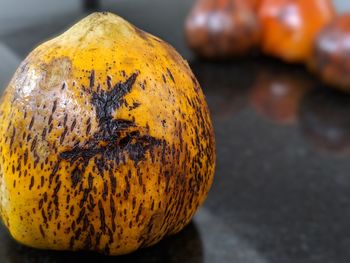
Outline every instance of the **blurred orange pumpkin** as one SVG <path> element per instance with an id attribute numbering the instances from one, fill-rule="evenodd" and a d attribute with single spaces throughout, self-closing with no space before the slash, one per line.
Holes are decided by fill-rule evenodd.
<path id="1" fill-rule="evenodd" d="M 311 56 L 313 42 L 318 32 L 335 17 L 335 10 L 332 4 L 332 0 L 261 0 L 259 4 L 258 16 L 262 25 L 262 48 L 264 53 L 270 55 L 277 57 L 288 62 L 303 62 Z"/>

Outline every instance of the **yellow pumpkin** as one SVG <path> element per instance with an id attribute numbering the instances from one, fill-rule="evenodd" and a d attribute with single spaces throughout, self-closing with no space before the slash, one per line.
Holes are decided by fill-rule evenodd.
<path id="1" fill-rule="evenodd" d="M 20 66 L 3 95 L 0 106 L 0 216 L 14 238 L 21 243 L 35 248 L 61 250 L 91 250 L 113 255 L 125 254 L 156 243 L 164 237 L 179 232 L 191 219 L 198 207 L 203 203 L 212 184 L 215 164 L 215 145 L 212 125 L 203 93 L 187 63 L 171 46 L 159 39 L 138 29 L 118 16 L 108 13 L 93 13 L 61 35 L 37 47 Z"/>

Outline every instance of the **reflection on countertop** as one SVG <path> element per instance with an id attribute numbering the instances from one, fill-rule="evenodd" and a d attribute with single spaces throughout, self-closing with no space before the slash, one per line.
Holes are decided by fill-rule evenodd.
<path id="1" fill-rule="evenodd" d="M 301 65 L 288 65 L 277 60 L 264 57 L 255 56 L 247 59 L 240 59 L 232 63 L 227 62 L 217 63 L 193 59 L 190 63 L 191 68 L 198 79 L 206 96 L 214 120 L 228 120 L 234 118 L 242 111 L 252 110 L 260 117 L 277 125 L 295 127 L 300 127 L 299 131 L 302 137 L 312 146 L 314 151 L 341 154 L 350 153 L 350 98 L 350 94 L 342 93 L 330 87 L 326 87 Z"/>
<path id="2" fill-rule="evenodd" d="M 230 249 L 228 243 L 232 246 L 231 258 L 239 262 L 315 262 L 331 262 L 335 257 L 337 262 L 347 262 L 350 256 L 345 247 L 349 239 L 350 197 L 349 193 L 350 179 L 348 175 L 349 164 L 348 159 L 340 158 L 336 155 L 324 155 L 314 146 L 310 137 L 306 136 L 302 128 L 308 121 L 301 115 L 314 114 L 314 105 L 307 106 L 309 96 L 320 96 L 335 101 L 327 103 L 322 102 L 324 114 L 328 114 L 332 120 L 337 115 L 347 116 L 344 106 L 349 103 L 346 95 L 335 95 L 343 98 L 341 103 L 330 95 L 323 96 L 323 89 L 319 87 L 319 82 L 300 65 L 285 65 L 275 60 L 261 57 L 255 57 L 244 61 L 240 61 L 227 65 L 191 63 L 206 95 L 214 122 L 217 145 L 217 172 L 213 187 L 205 206 L 221 222 L 213 225 L 206 223 L 204 232 L 220 232 L 225 241 L 221 243 L 213 236 L 214 242 L 203 233 L 203 244 L 214 243 L 212 249 L 204 250 L 207 259 L 216 248 L 225 253 Z M 254 260 L 244 261 L 242 254 L 246 255 L 254 253 Z M 215 225 L 225 226 L 224 231 Z M 201 222 L 201 212 L 196 222 Z M 241 255 L 237 248 L 244 245 L 244 250 L 240 247 Z M 339 125 L 336 121 L 329 126 Z M 350 136 L 350 129 L 344 132 Z M 334 92 L 328 88 L 327 93 Z"/>
<path id="3" fill-rule="evenodd" d="M 350 95 L 334 90 L 330 87 L 321 86 L 307 94 L 303 101 L 300 111 L 300 123 L 302 132 L 315 149 L 329 153 L 339 154 L 341 155 L 350 153 Z"/>
<path id="4" fill-rule="evenodd" d="M 313 80 L 311 77 L 302 67 L 298 66 L 289 65 L 276 61 L 272 61 L 264 64 L 259 71 L 258 75 L 251 93 L 250 102 L 252 107 L 262 116 L 277 123 L 286 125 L 295 124 L 298 120 L 298 111 L 300 103 L 303 97 L 313 86 Z"/>

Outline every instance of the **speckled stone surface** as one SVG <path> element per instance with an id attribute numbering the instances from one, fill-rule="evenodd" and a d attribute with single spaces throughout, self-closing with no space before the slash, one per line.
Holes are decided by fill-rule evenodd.
<path id="1" fill-rule="evenodd" d="M 192 223 L 180 234 L 169 238 L 157 245 L 128 256 L 118 257 L 106 257 L 92 253 L 77 253 L 42 251 L 24 247 L 14 242 L 3 227 L 0 228 L 0 262 L 124 262 L 232 262 L 237 263 L 350 262 L 350 96 L 325 88 L 300 66 L 287 66 L 277 61 L 257 56 L 219 64 L 200 61 L 187 50 L 183 38 L 183 20 L 191 5 L 191 1 L 149 0 L 128 1 L 122 0 L 118 4 L 111 1 L 102 2 L 101 9 L 118 13 L 145 30 L 159 36 L 173 45 L 186 57 L 202 85 L 211 110 L 215 128 L 217 145 L 217 166 L 215 182 L 204 206 L 199 210 Z M 0 35 L 0 41 L 21 59 L 38 43 L 61 31 L 84 15 L 83 10 L 55 16 L 38 24 L 25 24 L 21 29 Z M 9 79 L 8 73 L 3 73 Z"/>

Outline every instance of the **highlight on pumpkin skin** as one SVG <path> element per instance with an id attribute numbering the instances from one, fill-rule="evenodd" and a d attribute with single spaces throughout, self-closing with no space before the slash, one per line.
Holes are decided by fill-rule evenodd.
<path id="1" fill-rule="evenodd" d="M 284 65 L 277 63 L 273 66 L 267 66 L 259 72 L 254 85 L 251 91 L 250 103 L 258 114 L 276 123 L 284 125 L 291 125 L 298 122 L 298 113 L 301 101 L 307 92 L 313 88 L 313 82 L 309 75 L 301 68 L 296 68 L 292 66 Z"/>
<path id="2" fill-rule="evenodd" d="M 200 205 L 204 202 L 213 181 L 215 166 L 215 145 L 214 134 L 208 108 L 201 88 L 187 63 L 169 44 L 137 28 L 118 16 L 106 12 L 92 14 L 82 20 L 58 37 L 44 43 L 31 52 L 18 69 L 1 100 L 0 109 L 0 213 L 2 220 L 15 240 L 30 247 L 57 250 L 90 250 L 111 255 L 127 254 L 141 248 L 153 245 L 165 237 L 181 231 L 189 222 Z"/>
<path id="3" fill-rule="evenodd" d="M 255 2 L 243 0 L 198 0 L 193 8 L 186 21 L 185 30 L 188 45 L 197 55 L 211 59 L 225 59 L 237 56 L 245 55 L 258 46 L 260 38 L 260 27 L 254 10 Z"/>
<path id="4" fill-rule="evenodd" d="M 309 59 L 312 53 L 313 42 L 318 32 L 335 17 L 335 10 L 331 0 L 262 0 L 259 4 L 258 14 L 262 29 L 262 40 L 261 44 L 263 52 L 268 55 L 274 56 L 288 62 L 304 63 Z"/>
<path id="5" fill-rule="evenodd" d="M 350 92 L 350 58 L 348 54 L 350 54 L 350 14 L 345 14 L 338 17 L 324 28 L 319 34 L 315 41 L 312 59 L 310 61 L 310 69 L 316 73 L 326 83 L 335 88 L 345 91 Z"/>

